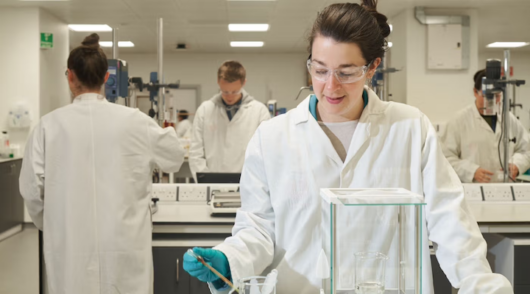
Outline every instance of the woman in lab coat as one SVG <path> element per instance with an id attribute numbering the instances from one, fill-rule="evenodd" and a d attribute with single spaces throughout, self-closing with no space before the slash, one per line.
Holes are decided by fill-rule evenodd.
<path id="1" fill-rule="evenodd" d="M 135 293 L 140 294 L 152 293 L 152 262 L 150 196 L 152 170 L 156 166 L 167 172 L 177 172 L 184 159 L 184 152 L 173 128 L 161 129 L 151 118 L 137 110 L 111 103 L 99 94 L 108 77 L 107 57 L 99 47 L 99 37 L 95 34 L 86 38 L 82 45 L 71 51 L 68 61 L 67 79 L 73 98 L 73 103 L 44 116 L 34 130 L 27 143 L 20 178 L 20 191 L 25 200 L 30 215 L 37 228 L 43 231 L 44 251 L 49 294 Z"/>
<path id="2" fill-rule="evenodd" d="M 484 115 L 484 97 L 482 93 L 482 78 L 486 75 L 485 70 L 480 70 L 474 76 L 474 89 L 475 103 L 463 109 L 450 120 L 442 137 L 444 145 L 444 153 L 463 183 L 475 182 L 486 183 L 503 181 L 502 167 L 499 157 L 499 143 L 502 131 L 502 116 L 497 114 L 491 115 Z M 509 150 L 511 157 L 509 165 L 511 178 L 515 179 L 519 173 L 524 173 L 530 166 L 530 150 L 528 134 L 519 120 L 510 112 L 509 117 L 509 139 L 515 138 L 515 142 L 511 141 L 509 145 Z M 504 157 L 503 146 L 501 146 L 500 155 Z M 497 106 L 501 101 L 497 99 Z"/>
<path id="3" fill-rule="evenodd" d="M 487 246 L 465 202 L 461 184 L 439 147 L 435 130 L 425 115 L 415 108 L 403 104 L 383 102 L 364 84 L 372 77 L 384 54 L 386 43 L 385 39 L 390 33 L 386 17 L 376 11 L 376 1 L 364 0 L 362 5 L 348 3 L 330 5 L 318 14 L 309 39 L 310 57 L 307 64 L 312 77 L 315 95 L 308 97 L 294 110 L 264 123 L 259 127 L 248 146 L 241 181 L 242 208 L 238 211 L 232 237 L 213 249 L 194 248 L 195 252 L 203 255 L 214 268 L 234 281 L 267 272 L 274 268 L 278 270 L 277 293 L 313 294 L 319 292 L 323 280 L 316 274 L 317 258 L 321 250 L 321 214 L 323 209 L 319 192 L 320 188 L 404 188 L 425 197 L 426 231 L 423 241 L 423 294 L 434 294 L 433 289 L 428 240 L 432 241 L 441 266 L 453 286 L 460 289 L 460 294 L 477 293 L 513 293 L 511 286 L 504 276 L 493 274 L 486 259 Z M 185 255 L 184 267 L 191 275 L 210 283 L 213 293 L 226 293 L 227 286 L 191 256 Z M 347 251 L 341 260 L 351 265 L 354 251 Z M 355 244 L 357 234 L 349 234 L 345 244 Z M 339 273 L 341 281 L 351 285 L 351 277 Z M 349 229 L 359 229 L 353 217 Z"/>

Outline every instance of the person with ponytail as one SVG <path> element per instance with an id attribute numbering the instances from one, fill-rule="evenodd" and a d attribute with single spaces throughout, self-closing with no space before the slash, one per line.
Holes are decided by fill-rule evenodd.
<path id="1" fill-rule="evenodd" d="M 422 253 L 422 294 L 434 294 L 428 241 L 433 243 L 437 258 L 452 285 L 460 290 L 459 294 L 510 294 L 514 292 L 506 277 L 492 273 L 486 258 L 486 243 L 465 201 L 462 186 L 456 174 L 442 153 L 436 132 L 427 117 L 416 108 L 402 104 L 382 101 L 366 84 L 373 76 L 385 53 L 390 29 L 385 16 L 376 10 L 377 0 L 363 0 L 361 5 L 354 3 L 341 3 L 329 5 L 318 14 L 308 39 L 310 55 L 306 63 L 313 82 L 314 94 L 309 96 L 295 109 L 261 124 L 248 145 L 240 185 L 242 207 L 238 211 L 231 237 L 212 249 L 194 248 L 195 252 L 219 272 L 234 281 L 267 273 L 272 269 L 278 269 L 277 293 L 315 294 L 323 287 L 323 268 L 317 268 L 325 250 L 329 205 L 321 200 L 320 188 L 404 188 L 424 197 L 426 203 Z M 354 293 L 355 267 L 354 253 L 376 251 L 389 256 L 386 289 L 397 289 L 396 242 L 396 208 L 382 207 L 375 210 L 343 209 L 336 215 L 338 259 L 340 263 L 334 274 L 338 293 Z M 213 293 L 228 293 L 230 288 L 191 255 L 184 254 L 184 269 L 200 280 L 209 283 Z M 371 225 L 375 223 L 380 224 L 375 231 Z"/>
<path id="2" fill-rule="evenodd" d="M 177 172 L 183 162 L 185 153 L 173 128 L 162 129 L 150 118 L 138 110 L 107 102 L 106 98 L 100 94 L 108 76 L 107 58 L 99 45 L 99 36 L 93 33 L 83 41 L 82 45 L 72 50 L 68 59 L 66 76 L 73 99 L 73 103 L 45 115 L 34 129 L 27 142 L 20 179 L 20 191 L 25 200 L 28 211 L 36 227 L 43 232 L 43 249 L 47 278 L 48 294 L 84 294 L 111 293 L 144 294 L 153 293 L 152 232 L 150 197 L 152 170 L 157 167 L 166 172 Z"/>

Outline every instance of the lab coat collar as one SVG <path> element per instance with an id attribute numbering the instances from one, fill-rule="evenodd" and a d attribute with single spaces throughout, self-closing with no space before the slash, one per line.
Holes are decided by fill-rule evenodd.
<path id="1" fill-rule="evenodd" d="M 103 102 L 108 102 L 105 97 L 99 94 L 91 93 L 85 93 L 87 94 L 82 94 L 76 97 L 73 101 L 74 104 L 86 101 Z"/>
<path id="2" fill-rule="evenodd" d="M 252 96 L 244 89 L 241 90 L 242 96 L 243 94 L 241 101 L 240 99 L 241 107 L 248 107 L 250 102 L 256 99 Z M 224 108 L 225 106 L 222 99 L 221 93 L 219 93 L 210 99 L 214 104 Z"/>
<path id="3" fill-rule="evenodd" d="M 468 107 L 470 107 L 474 117 L 475 117 L 475 119 L 479 120 L 478 124 L 483 128 L 490 132 L 495 133 L 482 116 L 479 112 L 474 102 L 473 104 Z M 497 115 L 497 123 L 496 130 L 500 130 L 499 127 L 499 126 L 502 122 L 502 115 Z"/>
<path id="4" fill-rule="evenodd" d="M 365 90 L 367 91 L 368 95 L 368 105 L 364 109 L 358 122 L 364 122 L 368 120 L 371 115 L 383 114 L 386 110 L 388 103 L 382 102 L 376 94 L 367 86 L 365 86 Z M 294 114 L 294 124 L 297 125 L 301 123 L 305 123 L 312 117 L 309 108 L 309 104 L 311 95 L 310 95 L 300 103 L 297 107 Z"/>
<path id="5" fill-rule="evenodd" d="M 371 125 L 370 120 L 372 116 L 377 115 L 384 114 L 388 104 L 387 102 L 382 102 L 374 92 L 367 87 L 364 87 L 368 93 L 368 104 L 364 109 L 362 113 L 351 143 L 346 160 L 343 163 L 336 151 L 323 131 L 317 132 L 309 132 L 308 135 L 311 142 L 323 142 L 320 144 L 310 144 L 317 154 L 325 154 L 339 166 L 342 166 L 342 170 L 347 169 L 358 155 L 364 149 L 371 135 Z M 306 123 L 314 129 L 319 128 L 318 123 L 311 114 L 309 110 L 309 105 L 310 97 L 308 97 L 295 109 L 293 121 L 295 125 Z M 347 182 L 352 179 L 345 179 L 341 174 L 341 184 Z"/>

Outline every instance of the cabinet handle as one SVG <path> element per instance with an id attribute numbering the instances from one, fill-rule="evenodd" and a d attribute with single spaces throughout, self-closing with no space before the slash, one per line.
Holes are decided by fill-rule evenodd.
<path id="1" fill-rule="evenodd" d="M 179 258 L 177 258 L 176 261 L 176 281 L 178 285 L 179 282 Z"/>
<path id="2" fill-rule="evenodd" d="M 15 172 L 15 167 L 17 167 L 13 164 L 11 164 L 10 166 L 11 170 L 10 173 L 12 176 Z"/>

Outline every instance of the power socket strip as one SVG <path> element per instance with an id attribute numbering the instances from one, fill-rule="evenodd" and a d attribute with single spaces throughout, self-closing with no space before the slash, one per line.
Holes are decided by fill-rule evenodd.
<path id="1" fill-rule="evenodd" d="M 152 187 L 151 198 L 159 198 L 160 203 L 161 202 L 176 202 L 177 200 L 177 185 L 175 184 L 153 184 Z"/>
<path id="2" fill-rule="evenodd" d="M 530 184 L 512 184 L 512 187 L 514 195 L 516 201 L 530 201 Z"/>
<path id="3" fill-rule="evenodd" d="M 237 184 L 232 185 L 230 184 L 214 185 L 216 184 L 209 184 L 209 191 L 210 195 L 208 195 L 208 199 L 210 199 L 211 201 L 214 192 L 220 192 L 224 193 L 233 192 L 237 192 L 239 189 L 239 185 Z"/>
<path id="4" fill-rule="evenodd" d="M 513 201 L 513 197 L 512 193 L 511 186 L 510 184 L 489 184 L 485 185 L 482 185 L 483 193 L 485 202 L 486 201 L 507 201 L 505 202 Z"/>
<path id="5" fill-rule="evenodd" d="M 181 185 L 179 188 L 178 202 L 202 202 L 206 203 L 207 199 L 207 195 L 208 187 L 207 185 Z"/>
<path id="6" fill-rule="evenodd" d="M 465 199 L 468 201 L 483 201 L 483 197 L 482 194 L 481 185 L 477 184 L 463 184 L 464 192 Z"/>

